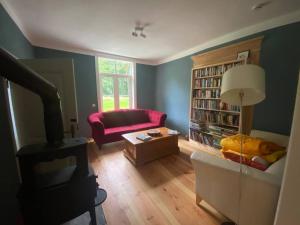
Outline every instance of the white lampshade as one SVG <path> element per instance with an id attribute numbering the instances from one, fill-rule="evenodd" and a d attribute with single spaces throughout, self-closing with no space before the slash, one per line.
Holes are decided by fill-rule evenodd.
<path id="1" fill-rule="evenodd" d="M 241 105 L 240 93 L 244 93 L 243 94 L 242 106 L 253 105 L 258 103 L 265 99 L 265 74 L 264 69 L 256 65 L 248 64 L 244 64 L 246 65 L 242 65 L 234 67 L 225 72 L 222 79 L 221 92 L 221 100 L 226 103 L 233 105 Z"/>

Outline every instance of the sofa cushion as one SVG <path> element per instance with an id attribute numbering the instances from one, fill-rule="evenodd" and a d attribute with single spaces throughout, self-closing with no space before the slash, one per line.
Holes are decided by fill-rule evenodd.
<path id="1" fill-rule="evenodd" d="M 121 111 L 113 111 L 109 112 L 104 112 L 102 113 L 103 117 L 101 120 L 103 123 L 105 128 L 108 128 L 117 127 L 129 125 L 129 121 L 127 119 L 126 114 Z"/>
<path id="2" fill-rule="evenodd" d="M 129 126 L 125 126 L 115 127 L 105 129 L 105 135 L 109 135 L 116 134 L 120 135 L 123 134 L 137 131 L 145 129 L 149 129 L 154 128 L 159 126 L 157 124 L 148 122 L 149 123 L 143 123 Z"/>
<path id="3" fill-rule="evenodd" d="M 154 128 L 159 126 L 158 124 L 149 122 L 147 123 L 142 123 L 129 126 L 136 131 L 147 129 L 149 129 Z"/>
<path id="4" fill-rule="evenodd" d="M 144 110 L 131 110 L 126 112 L 126 116 L 127 120 L 130 125 L 144 123 L 150 122 L 147 112 Z"/>
<path id="5" fill-rule="evenodd" d="M 101 119 L 105 127 L 106 128 L 110 128 L 117 127 L 126 126 L 134 124 L 144 123 L 149 122 L 149 119 L 147 114 L 145 110 L 115 110 L 117 111 L 104 112 L 102 113 L 103 117 L 102 119 Z"/>

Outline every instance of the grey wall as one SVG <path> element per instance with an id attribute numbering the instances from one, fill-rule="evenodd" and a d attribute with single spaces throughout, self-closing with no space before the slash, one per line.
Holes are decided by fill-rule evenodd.
<path id="1" fill-rule="evenodd" d="M 298 72 L 300 65 L 300 23 L 295 23 L 266 31 L 237 40 L 196 53 L 197 54 L 221 47 L 244 40 L 259 36 L 264 35 L 261 52 L 260 64 L 266 71 L 266 100 L 255 106 L 254 120 L 253 127 L 258 129 L 275 132 L 283 134 L 289 134 L 290 132 L 293 111 L 295 99 L 296 88 L 298 80 Z M 183 58 L 157 66 L 156 81 L 156 110 L 165 111 L 168 115 L 168 124 L 186 134 L 188 133 L 189 103 L 191 71 L 192 64 L 191 55 Z"/>
<path id="2" fill-rule="evenodd" d="M 1 224 L 15 224 L 18 211 L 18 207 L 16 195 L 19 184 L 13 142 L 10 129 L 9 118 L 4 93 L 4 88 L 2 84 L 2 78 L 0 78 L 0 135 L 0 185 L 0 218 Z M 33 48 L 10 18 L 1 5 L 0 6 L 0 47 L 6 49 L 19 58 L 33 58 Z"/>

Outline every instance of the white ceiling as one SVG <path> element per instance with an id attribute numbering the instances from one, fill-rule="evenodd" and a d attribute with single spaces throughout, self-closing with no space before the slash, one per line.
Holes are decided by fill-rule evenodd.
<path id="1" fill-rule="evenodd" d="M 256 3 L 261 3 L 265 0 L 0 0 L 9 13 L 33 45 L 80 52 L 101 52 L 119 55 L 155 63 L 165 60 L 177 54 L 227 34 L 258 23 L 299 10 L 300 0 L 273 0 L 271 4 L 260 10 L 252 11 L 251 7 Z M 146 39 L 136 38 L 131 35 L 136 21 L 151 23 L 145 30 Z"/>

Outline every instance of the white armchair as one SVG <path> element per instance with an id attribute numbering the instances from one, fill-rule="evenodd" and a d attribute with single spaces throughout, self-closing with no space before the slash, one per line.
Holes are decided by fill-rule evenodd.
<path id="1" fill-rule="evenodd" d="M 196 178 L 196 203 L 199 204 L 202 199 L 211 205 L 222 214 L 237 223 L 239 208 L 239 164 L 235 162 L 204 152 L 194 152 L 191 156 L 191 160 L 195 170 Z M 278 161 L 270 166 L 266 171 L 262 171 L 246 166 L 242 166 L 245 173 L 242 177 L 242 187 L 240 211 L 240 225 L 272 225 L 274 220 L 281 182 L 285 161 L 285 156 Z M 283 146 L 288 146 L 289 137 L 268 132 L 253 130 L 250 136 L 260 137 Z"/>

